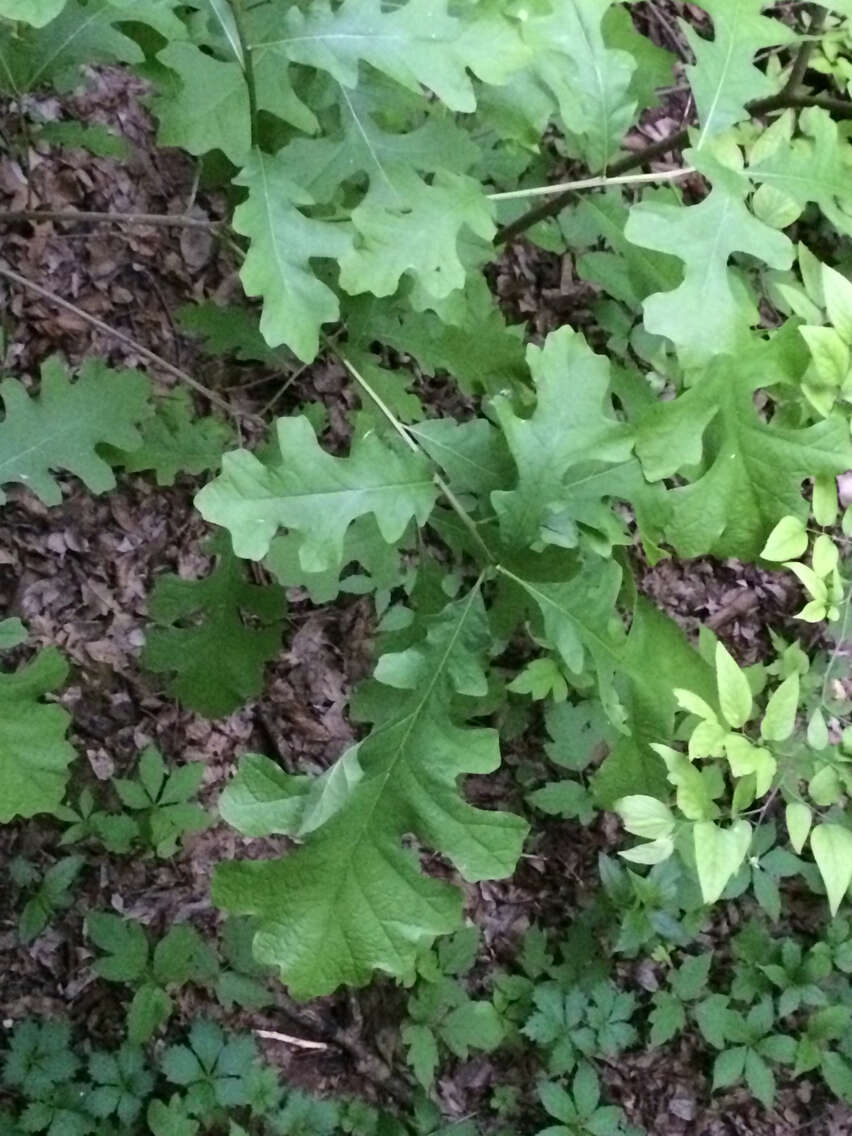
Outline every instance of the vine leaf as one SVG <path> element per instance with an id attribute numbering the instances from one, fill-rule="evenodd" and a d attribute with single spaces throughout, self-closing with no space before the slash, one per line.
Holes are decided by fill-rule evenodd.
<path id="1" fill-rule="evenodd" d="M 317 353 L 319 330 L 323 323 L 337 319 L 339 314 L 338 300 L 333 291 L 314 274 L 310 263 L 313 258 L 340 259 L 351 247 L 350 226 L 306 218 L 293 203 L 308 204 L 311 196 L 293 182 L 289 164 L 281 154 L 274 156 L 255 150 L 234 183 L 249 189 L 248 198 L 234 212 L 233 229 L 251 241 L 240 275 L 246 295 L 263 297 L 264 305 L 260 328 L 267 343 L 272 347 L 286 343 L 302 361 L 311 361 Z"/>
<path id="2" fill-rule="evenodd" d="M 737 358 L 715 359 L 695 385 L 671 402 L 654 404 L 638 423 L 637 451 L 649 480 L 672 477 L 679 469 L 696 465 L 704 454 L 704 472 L 687 485 L 673 488 L 666 497 L 671 513 L 664 532 L 681 556 L 711 555 L 756 560 L 775 525 L 787 514 L 806 521 L 810 509 L 800 490 L 804 479 L 822 474 L 832 477 L 851 467 L 852 453 L 848 429 L 840 418 L 829 418 L 806 428 L 782 427 L 763 420 L 754 405 L 755 385 L 768 385 L 779 377 L 797 380 L 797 348 L 792 336 L 780 333 L 772 343 L 760 342 Z"/>
<path id="3" fill-rule="evenodd" d="M 66 367 L 56 356 L 42 364 L 40 393 L 32 398 L 20 382 L 11 378 L 0 381 L 0 394 L 6 413 L 0 425 L 0 486 L 16 481 L 32 490 L 47 506 L 61 503 L 61 488 L 50 471 L 62 469 L 78 476 L 93 493 L 100 493 L 115 487 L 115 478 L 107 462 L 95 451 L 99 443 L 106 443 L 121 450 L 134 451 L 143 441 L 136 424 L 148 416 L 149 381 L 140 372 L 112 370 L 99 360 L 88 358 L 80 369 L 78 380 L 72 383 Z M 0 490 L 0 503 L 6 501 Z"/>
<path id="4" fill-rule="evenodd" d="M 264 664 L 276 655 L 280 647 L 285 598 L 281 588 L 246 583 L 244 565 L 231 554 L 226 537 L 221 536 L 211 542 L 210 551 L 217 556 L 217 564 L 207 578 L 195 581 L 169 575 L 157 579 L 150 603 L 150 614 L 157 626 L 149 629 L 141 659 L 142 665 L 155 672 L 172 672 L 168 690 L 184 705 L 213 719 L 230 713 L 262 691 Z"/>
<path id="5" fill-rule="evenodd" d="M 392 450 L 373 433 L 355 440 L 348 458 L 336 458 L 323 451 L 307 418 L 301 416 L 277 420 L 277 440 L 281 458 L 267 466 L 246 449 L 224 454 L 221 474 L 198 493 L 194 503 L 206 520 L 229 529 L 237 556 L 259 560 L 268 553 L 271 540 L 280 526 L 302 534 L 299 557 L 302 568 L 309 573 L 340 566 L 346 531 L 354 518 L 373 513 L 384 541 L 394 543 L 401 538 L 411 518 L 424 525 L 437 495 L 426 459 L 414 453 Z"/>
<path id="6" fill-rule="evenodd" d="M 186 42 L 171 42 L 157 54 L 158 61 L 179 75 L 179 87 L 154 99 L 153 108 L 159 119 L 158 142 L 164 146 L 179 146 L 194 155 L 201 155 L 219 148 L 234 164 L 239 165 L 247 159 L 250 140 L 250 125 L 248 93 L 242 69 L 237 62 L 217 60 L 201 51 L 196 45 Z"/>
<path id="7" fill-rule="evenodd" d="M 776 93 L 777 86 L 764 71 L 754 65 L 754 56 L 763 49 L 786 44 L 795 40 L 795 34 L 780 21 L 763 16 L 764 0 L 701 0 L 701 7 L 713 18 L 713 39 L 705 38 L 683 19 L 681 25 L 695 56 L 695 63 L 686 67 L 701 126 L 697 147 L 701 147 L 706 139 L 749 117 L 745 103 Z"/>
<path id="8" fill-rule="evenodd" d="M 743 284 L 735 290 L 727 259 L 736 251 L 746 252 L 779 270 L 791 267 L 794 247 L 785 235 L 756 219 L 742 201 L 750 186 L 747 178 L 708 155 L 691 149 L 684 158 L 705 173 L 713 183 L 712 191 L 699 204 L 687 207 L 645 201 L 633 206 L 625 228 L 625 237 L 635 244 L 678 257 L 684 264 L 684 279 L 675 290 L 654 293 L 643 301 L 645 326 L 650 332 L 668 337 L 676 346 L 684 365 L 697 366 L 717 354 L 735 353 L 741 345 L 749 326 L 757 322 L 757 310 Z"/>
<path id="9" fill-rule="evenodd" d="M 158 486 L 173 485 L 178 472 L 197 474 L 218 468 L 223 450 L 233 439 L 232 431 L 227 424 L 212 416 L 195 418 L 189 393 L 182 388 L 176 390 L 158 402 L 154 415 L 141 424 L 142 443 L 136 450 L 127 452 L 111 447 L 103 447 L 112 464 L 123 466 L 128 473 L 154 470 Z"/>
<path id="10" fill-rule="evenodd" d="M 491 498 L 505 540 L 513 546 L 528 546 L 539 540 L 554 544 L 566 543 L 566 523 L 572 512 L 572 495 L 565 492 L 564 481 L 571 468 L 592 463 L 597 470 L 607 463 L 627 461 L 633 445 L 630 429 L 615 419 L 609 395 L 609 361 L 593 353 L 580 334 L 566 326 L 549 335 L 542 348 L 529 346 L 526 359 L 536 384 L 537 405 L 531 417 L 519 418 L 507 397 L 499 396 L 492 403 L 518 471 L 517 489 L 493 491 Z"/>
<path id="11" fill-rule="evenodd" d="M 485 82 L 500 84 L 527 62 L 528 54 L 517 30 L 517 24 L 491 11 L 463 21 L 447 14 L 447 0 L 411 0 L 390 10 L 383 10 L 380 0 L 345 0 L 336 10 L 320 0 L 303 13 L 298 7 L 286 4 L 286 15 L 279 4 L 277 20 L 270 27 L 269 37 L 252 46 L 273 48 L 292 61 L 328 71 L 344 87 L 354 88 L 359 82 L 359 63 L 364 62 L 418 94 L 424 85 L 453 111 L 472 112 L 477 104 L 468 70 Z"/>
<path id="12" fill-rule="evenodd" d="M 61 706 L 45 704 L 41 698 L 64 682 L 69 668 L 57 650 L 50 648 L 39 653 L 31 663 L 14 673 L 0 675 L 0 823 L 7 823 L 15 816 L 30 817 L 37 813 L 54 811 L 63 800 L 68 768 L 76 753 L 65 737 L 71 718 Z"/>
<path id="13" fill-rule="evenodd" d="M 408 833 L 446 855 L 467 881 L 505 876 L 514 868 L 528 826 L 517 816 L 474 808 L 461 797 L 456 784 L 460 775 L 492 772 L 500 762 L 496 731 L 457 725 L 450 716 L 454 691 L 481 696 L 488 688 L 481 661 L 489 638 L 484 608 L 477 587 L 463 600 L 448 606 L 419 645 L 381 659 L 376 676 L 384 692 L 381 721 L 356 750 L 362 777 L 336 800 L 325 822 L 306 835 L 304 845 L 282 860 L 223 864 L 213 881 L 215 902 L 231 911 L 254 914 L 261 924 L 254 943 L 255 957 L 276 967 L 297 998 L 329 993 L 342 983 L 364 985 L 376 968 L 401 978 L 410 974 L 419 951 L 437 935 L 457 929 L 462 921 L 462 896 L 456 887 L 422 874 L 415 854 L 402 843 Z"/>
<path id="14" fill-rule="evenodd" d="M 523 35 L 533 51 L 534 71 L 553 93 L 558 102 L 562 119 L 584 161 L 594 170 L 602 170 L 618 148 L 622 137 L 633 119 L 637 103 L 630 88 L 637 61 L 627 51 L 607 46 L 601 24 L 613 0 L 553 0 L 549 14 L 528 16 Z"/>

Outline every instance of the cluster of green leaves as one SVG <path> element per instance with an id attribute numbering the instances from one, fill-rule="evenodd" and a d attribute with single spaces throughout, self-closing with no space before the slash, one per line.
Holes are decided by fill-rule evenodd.
<path id="1" fill-rule="evenodd" d="M 263 1063 L 250 1035 L 226 1035 L 216 1023 L 198 1018 L 183 1042 L 167 1046 L 153 1058 L 140 1046 L 127 1041 L 112 1052 L 77 1043 L 66 1020 L 18 1022 L 0 1051 L 1 1084 L 13 1111 L 0 1109 L 4 1136 L 39 1133 L 54 1136 L 196 1136 L 215 1131 L 244 1136 L 248 1131 L 266 1136 L 333 1136 L 337 1133 L 372 1136 L 379 1130 L 400 1136 L 403 1131 L 390 1116 L 384 1116 L 358 1101 L 323 1101 L 281 1083 L 276 1069 Z M 424 1135 L 438 1131 L 424 1124 L 416 1130 Z"/>

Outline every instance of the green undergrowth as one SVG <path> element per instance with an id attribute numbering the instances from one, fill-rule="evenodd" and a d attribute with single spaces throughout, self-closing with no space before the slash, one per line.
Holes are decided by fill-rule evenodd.
<path id="1" fill-rule="evenodd" d="M 847 668 L 852 520 L 844 478 L 852 467 L 852 171 L 849 0 L 801 6 L 708 0 L 671 24 L 682 60 L 660 44 L 653 12 L 608 0 L 257 0 L 0 0 L 0 90 L 8 111 L 1 144 L 26 174 L 30 149 L 71 146 L 121 160 L 131 144 L 102 125 L 45 119 L 36 94 L 85 86 L 95 65 L 121 65 L 145 80 L 159 147 L 178 147 L 197 161 L 200 202 L 214 189 L 227 211 L 209 230 L 241 280 L 246 302 L 187 304 L 175 316 L 199 354 L 250 366 L 286 413 L 265 415 L 236 390 L 174 368 L 116 369 L 101 358 L 41 360 L 40 371 L 0 381 L 0 510 L 34 494 L 49 515 L 77 479 L 88 494 L 106 494 L 131 475 L 186 493 L 210 529 L 197 579 L 155 570 L 139 678 L 185 709 L 220 719 L 259 699 L 302 611 L 366 597 L 375 622 L 374 668 L 347 702 L 358 742 L 309 769 L 286 769 L 273 753 L 244 753 L 214 806 L 198 803 L 204 765 L 148 746 L 128 775 L 87 788 L 62 695 L 72 664 L 13 614 L 0 623 L 0 823 L 44 825 L 52 840 L 41 857 L 16 856 L 9 869 L 21 949 L 60 925 L 83 934 L 86 966 L 122 1009 L 112 1049 L 60 1024 L 12 1022 L 3 1043 L 5 1128 L 63 1136 L 135 1131 L 161 1136 L 310 1132 L 623 1134 L 641 1131 L 617 1099 L 636 1059 L 669 1061 L 687 1036 L 700 1108 L 733 1088 L 766 1110 L 799 1087 L 852 1104 L 852 937 L 852 732 Z M 345 1050 L 373 1068 L 378 1105 L 307 1097 L 260 1063 L 253 1034 L 216 1025 L 379 982 L 400 1011 L 378 1058 L 367 1037 Z M 114 910 L 89 910 L 87 884 L 101 868 L 187 857 L 200 834 L 221 821 L 258 844 L 215 866 L 211 886 L 220 932 L 179 923 L 160 934 Z M 800 600 L 793 611 L 759 614 L 760 662 L 706 627 L 691 637 L 640 589 L 649 567 L 698 557 L 753 565 Z M 590 876 L 557 918 L 534 916 L 523 941 L 506 943 L 469 923 L 477 883 L 508 878 L 551 838 L 567 842 Z M 509 317 L 488 286 L 496 260 L 511 268 L 519 238 L 533 258 L 555 255 L 589 301 L 579 330 L 568 322 L 542 337 Z M 675 87 L 688 88 L 691 119 L 673 137 L 638 150 L 634 128 Z M 471 1115 L 441 1114 L 441 1084 L 471 1060 L 489 1070 Z M 339 406 L 310 383 L 316 359 L 345 379 Z M 186 1020 L 184 987 L 212 1011 Z M 0 264 L 7 285 L 42 287 Z M 171 229 L 203 220 L 162 216 Z M 58 212 L 56 226 L 90 223 Z"/>

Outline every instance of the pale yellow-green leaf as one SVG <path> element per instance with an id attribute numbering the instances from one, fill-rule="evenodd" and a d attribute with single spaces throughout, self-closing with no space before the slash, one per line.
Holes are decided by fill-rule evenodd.
<path id="1" fill-rule="evenodd" d="M 721 642 L 717 642 L 715 654 L 716 678 L 720 705 L 724 719 L 730 727 L 736 729 L 745 725 L 751 715 L 752 697 L 747 678 L 736 662 Z"/>
<path id="2" fill-rule="evenodd" d="M 673 692 L 679 707 L 683 710 L 709 721 L 717 722 L 716 714 L 706 701 L 696 694 L 689 690 L 681 688 L 675 688 Z"/>
<path id="3" fill-rule="evenodd" d="M 824 823 L 816 826 L 811 833 L 811 846 L 816 863 L 826 888 L 831 914 L 835 915 L 852 879 L 852 832 L 839 824 L 831 823 Z"/>
<path id="4" fill-rule="evenodd" d="M 785 562 L 784 566 L 798 578 L 813 599 L 822 604 L 826 603 L 828 596 L 826 585 L 812 568 L 797 561 Z"/>
<path id="5" fill-rule="evenodd" d="M 839 556 L 837 547 L 828 535 L 820 533 L 815 542 L 812 555 L 812 565 L 814 571 L 820 578 L 824 578 L 834 572 L 838 565 Z"/>
<path id="6" fill-rule="evenodd" d="M 823 765 L 810 780 L 808 784 L 808 794 L 818 807 L 828 807 L 839 801 L 842 793 L 838 772 L 832 765 Z"/>
<path id="7" fill-rule="evenodd" d="M 651 748 L 660 756 L 666 765 L 668 781 L 676 787 L 676 801 L 678 809 L 688 820 L 704 820 L 716 816 L 718 811 L 709 794 L 707 785 L 699 770 L 682 753 L 662 744 L 652 744 Z"/>
<path id="8" fill-rule="evenodd" d="M 804 608 L 795 617 L 806 622 L 815 623 L 823 621 L 828 614 L 826 606 L 824 602 L 814 600 L 806 604 Z"/>
<path id="9" fill-rule="evenodd" d="M 802 213 L 803 206 L 782 190 L 767 184 L 763 184 L 757 189 L 752 198 L 752 208 L 755 215 L 759 220 L 776 229 L 783 229 L 796 221 Z"/>
<path id="10" fill-rule="evenodd" d="M 796 801 L 787 804 L 785 811 L 785 820 L 791 845 L 797 854 L 801 853 L 811 827 L 812 815 L 810 808 L 802 802 Z"/>
<path id="11" fill-rule="evenodd" d="M 833 526 L 836 522 L 838 510 L 837 483 L 834 475 L 819 474 L 814 477 L 812 499 L 812 505 L 815 519 L 818 525 L 826 527 Z M 798 552 L 790 555 L 799 557 L 802 553 Z"/>
<path id="12" fill-rule="evenodd" d="M 808 545 L 808 537 L 804 522 L 799 518 L 789 515 L 782 518 L 772 530 L 761 552 L 761 556 L 765 559 L 773 561 L 786 561 L 803 555 Z"/>
<path id="13" fill-rule="evenodd" d="M 852 282 L 828 265 L 822 265 L 822 282 L 828 316 L 833 326 L 847 344 L 852 344 Z"/>
<path id="14" fill-rule="evenodd" d="M 732 773 L 736 778 L 752 774 L 756 777 L 754 789 L 756 796 L 761 797 L 768 791 L 777 768 L 775 759 L 766 748 L 755 745 L 741 734 L 729 733 L 725 740 L 725 750 Z"/>
<path id="15" fill-rule="evenodd" d="M 660 863 L 669 858 L 674 850 L 674 843 L 671 837 L 661 837 L 652 841 L 619 852 L 620 856 L 626 860 L 636 863 L 650 865 Z"/>
<path id="16" fill-rule="evenodd" d="M 724 829 L 710 821 L 703 821 L 696 824 L 694 830 L 694 847 L 699 881 L 704 902 L 710 904 L 718 900 L 731 878 L 735 875 L 742 863 L 751 841 L 751 826 L 746 820 L 738 820 L 729 829 Z"/>
<path id="17" fill-rule="evenodd" d="M 808 344 L 814 368 L 820 381 L 832 387 L 837 387 L 842 384 L 849 370 L 850 358 L 849 347 L 833 328 L 808 325 L 803 325 L 798 329 Z"/>
<path id="18" fill-rule="evenodd" d="M 809 746 L 813 749 L 819 751 L 825 749 L 829 743 L 829 736 L 827 727 L 824 717 L 820 708 L 816 708 L 810 717 L 807 729 L 807 741 Z"/>
<path id="19" fill-rule="evenodd" d="M 761 736 L 767 741 L 782 741 L 787 739 L 793 732 L 799 699 L 799 675 L 794 670 L 772 694 L 767 704 L 761 726 Z"/>

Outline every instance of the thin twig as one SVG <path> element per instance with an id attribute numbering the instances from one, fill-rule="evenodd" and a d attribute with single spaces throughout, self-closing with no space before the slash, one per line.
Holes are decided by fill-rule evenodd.
<path id="1" fill-rule="evenodd" d="M 610 186 L 635 184 L 659 181 L 675 180 L 695 172 L 694 167 L 684 167 L 679 169 L 639 174 L 631 174 L 613 177 L 607 176 L 591 177 L 569 182 L 494 193 L 486 195 L 490 200 L 506 200 L 521 199 L 594 188 L 605 188 Z"/>
<path id="2" fill-rule="evenodd" d="M 313 1041 L 297 1037 L 281 1032 L 263 1029 L 254 1029 L 253 1032 L 259 1037 L 270 1040 L 283 1042 L 300 1048 L 316 1050 L 328 1050 L 329 1046 L 326 1042 Z"/>
<path id="3" fill-rule="evenodd" d="M 226 224 L 225 220 L 208 220 L 182 215 L 160 214 L 95 212 L 87 211 L 56 211 L 32 209 L 0 211 L 0 223 L 11 223 L 22 220 L 35 221 L 51 221 L 64 223 L 87 222 L 151 226 L 188 227 L 210 229 Z"/>
<path id="4" fill-rule="evenodd" d="M 0 276 L 37 295 L 60 308 L 70 312 L 105 334 L 112 337 L 130 348 L 147 360 L 204 396 L 210 403 L 217 406 L 230 415 L 254 420 L 255 416 L 237 411 L 213 391 L 187 373 L 120 330 L 113 327 L 74 304 L 5 266 L 0 263 Z"/>

